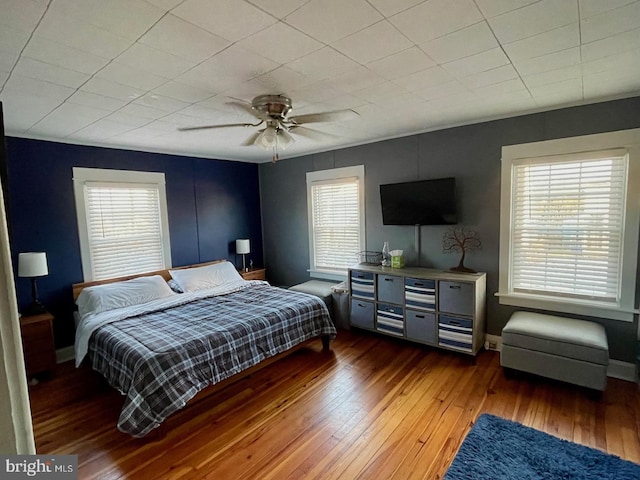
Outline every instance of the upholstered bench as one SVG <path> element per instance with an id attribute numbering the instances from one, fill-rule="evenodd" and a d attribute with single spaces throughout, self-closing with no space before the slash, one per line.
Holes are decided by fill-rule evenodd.
<path id="1" fill-rule="evenodd" d="M 602 391 L 606 388 L 607 368 L 609 361 L 608 344 L 605 329 L 600 325 L 593 322 L 521 311 L 514 313 L 502 331 L 501 366 L 518 370 Z"/>
<path id="2" fill-rule="evenodd" d="M 335 284 L 331 282 L 316 280 L 311 280 L 306 282 L 288 287 L 292 290 L 314 295 L 322 299 L 327 306 L 328 311 L 335 324 L 333 304 L 332 288 Z"/>

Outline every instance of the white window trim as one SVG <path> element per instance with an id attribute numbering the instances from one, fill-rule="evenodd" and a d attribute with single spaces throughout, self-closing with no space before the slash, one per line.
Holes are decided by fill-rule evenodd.
<path id="1" fill-rule="evenodd" d="M 171 254 L 165 178 L 165 173 L 91 168 L 73 167 L 73 179 L 79 237 L 84 281 L 92 281 L 92 271 L 86 207 L 85 202 L 84 187 L 86 182 L 103 182 L 127 184 L 156 184 L 158 188 L 163 246 L 164 268 L 171 268 Z"/>
<path id="2" fill-rule="evenodd" d="M 635 307 L 635 298 L 638 252 L 638 234 L 640 223 L 640 129 L 629 130 L 502 147 L 502 156 L 499 277 L 499 290 L 496 294 L 499 298 L 500 304 L 553 311 L 632 322 L 635 314 L 640 313 Z M 621 278 L 621 296 L 617 306 L 595 301 L 559 298 L 512 292 L 509 268 L 511 262 L 510 234 L 511 226 L 512 163 L 520 159 L 583 153 L 586 157 L 591 152 L 610 150 L 623 148 L 629 156 L 626 208 L 623 237 L 624 245 Z"/>
<path id="3" fill-rule="evenodd" d="M 365 185 L 365 172 L 364 165 L 345 167 L 319 171 L 307 172 L 306 176 L 307 188 L 308 223 L 309 241 L 310 267 L 309 271 L 311 277 L 339 281 L 344 281 L 347 277 L 347 269 L 342 273 L 337 273 L 334 270 L 330 271 L 315 268 L 315 259 L 312 218 L 313 218 L 312 204 L 311 187 L 314 182 L 320 182 L 330 180 L 336 180 L 347 178 L 357 177 L 359 198 L 359 217 L 360 230 L 359 234 L 360 244 L 360 251 L 366 250 L 366 242 L 365 237 L 366 233 L 365 222 L 365 197 L 364 193 Z M 354 264 L 357 262 L 354 257 Z"/>

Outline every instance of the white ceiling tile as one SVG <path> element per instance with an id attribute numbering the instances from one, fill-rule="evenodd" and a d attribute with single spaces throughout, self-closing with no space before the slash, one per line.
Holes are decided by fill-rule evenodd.
<path id="1" fill-rule="evenodd" d="M 131 127 L 125 124 L 107 119 L 101 119 L 69 136 L 70 139 L 77 139 L 83 141 L 101 141 L 115 135 L 121 134 L 131 129 Z"/>
<path id="2" fill-rule="evenodd" d="M 475 89 L 512 80 L 519 78 L 518 74 L 512 65 L 508 64 L 470 76 L 461 79 L 461 83 L 472 89 Z"/>
<path id="3" fill-rule="evenodd" d="M 557 69 L 574 65 L 579 65 L 581 62 L 581 55 L 579 46 L 569 49 L 518 62 L 514 62 L 514 66 L 521 76 L 525 76 Z"/>
<path id="4" fill-rule="evenodd" d="M 284 64 L 310 53 L 323 47 L 321 43 L 281 22 L 275 24 L 239 42 L 238 45 L 276 62 Z"/>
<path id="5" fill-rule="evenodd" d="M 349 93 L 385 82 L 385 79 L 367 68 L 360 66 L 342 74 L 333 77 L 327 80 L 325 85 L 338 92 L 345 93 Z"/>
<path id="6" fill-rule="evenodd" d="M 331 99 L 345 93 L 340 90 L 336 89 L 334 84 L 328 80 L 324 80 L 308 86 L 289 92 L 294 103 L 294 107 L 296 111 L 302 108 L 308 104 L 320 103 Z"/>
<path id="7" fill-rule="evenodd" d="M 187 0 L 172 11 L 173 14 L 210 32 L 234 42 L 251 35 L 275 23 L 276 19 L 257 8 L 243 1 L 235 0 L 217 0 L 213 3 L 209 0 Z"/>
<path id="8" fill-rule="evenodd" d="M 458 96 L 468 92 L 468 89 L 457 80 L 452 81 L 433 86 L 423 89 L 415 93 L 418 97 L 424 100 L 433 100 L 441 98 Z"/>
<path id="9" fill-rule="evenodd" d="M 574 65 L 558 69 L 534 74 L 521 77 L 527 86 L 532 88 L 567 80 L 574 78 L 578 78 L 582 75 L 580 65 Z"/>
<path id="10" fill-rule="evenodd" d="M 281 67 L 251 80 L 247 83 L 248 91 L 257 94 L 280 94 L 289 92 L 313 83 L 314 80 L 305 75 L 285 67 Z"/>
<path id="11" fill-rule="evenodd" d="M 93 77 L 81 87 L 81 91 L 85 91 L 99 95 L 105 96 L 125 101 L 131 101 L 143 95 L 147 90 L 142 90 L 129 85 L 126 85 L 108 80 L 103 78 Z"/>
<path id="12" fill-rule="evenodd" d="M 29 129 L 29 134 L 59 137 L 65 137 L 82 128 L 108 115 L 111 111 L 70 103 L 66 103 L 61 105 L 36 124 Z"/>
<path id="13" fill-rule="evenodd" d="M 14 29 L 26 31 L 30 31 L 34 29 L 42 17 L 46 10 L 46 4 L 32 0 L 2 0 L 2 14 L 0 17 L 0 30 L 8 26 Z"/>
<path id="14" fill-rule="evenodd" d="M 125 38 L 91 25 L 75 19 L 72 17 L 59 14 L 54 11 L 47 13 L 35 31 L 37 35 L 77 49 L 85 51 L 101 57 L 110 59 L 114 58 L 125 50 L 130 45 L 130 41 Z"/>
<path id="15" fill-rule="evenodd" d="M 414 42 L 419 44 L 453 32 L 483 20 L 482 15 L 472 0 L 460 0 L 453 2 L 449 0 L 429 0 L 396 15 L 389 20 Z"/>
<path id="16" fill-rule="evenodd" d="M 320 80 L 328 78 L 348 71 L 357 68 L 358 64 L 330 47 L 325 47 L 290 63 L 287 66 L 292 69 L 307 76 Z"/>
<path id="17" fill-rule="evenodd" d="M 370 0 L 368 1 L 386 17 L 389 17 L 400 12 L 408 9 L 424 1 L 425 0 Z"/>
<path id="18" fill-rule="evenodd" d="M 9 135 L 26 132 L 32 126 L 43 118 L 60 104 L 61 100 L 50 97 L 39 97 L 34 95 L 13 91 L 7 91 L 6 87 L 0 95 L 0 100 L 3 104 L 3 113 L 5 125 L 5 133 Z"/>
<path id="19" fill-rule="evenodd" d="M 168 11 L 184 1 L 185 0 L 146 0 L 150 3 L 166 11 Z"/>
<path id="20" fill-rule="evenodd" d="M 93 25 L 103 30 L 134 41 L 139 37 L 161 18 L 165 11 L 142 0 L 110 0 L 106 2 L 102 0 L 57 0 L 49 6 L 51 12 L 78 20 L 84 23 Z"/>
<path id="21" fill-rule="evenodd" d="M 16 29 L 5 25 L 1 25 L 0 32 L 0 51 L 18 54 L 23 50 L 28 41 L 31 33 L 28 31 Z"/>
<path id="22" fill-rule="evenodd" d="M 419 47 L 429 55 L 432 59 L 441 64 L 495 48 L 499 46 L 497 41 L 486 22 L 482 21 L 473 25 L 430 41 L 420 44 Z"/>
<path id="23" fill-rule="evenodd" d="M 248 2 L 269 13 L 280 19 L 282 19 L 308 2 L 308 0 L 280 0 L 276 1 L 270 0 L 248 0 Z"/>
<path id="24" fill-rule="evenodd" d="M 9 72 L 4 71 L 0 70 L 0 85 L 2 85 L 5 83 L 9 76 Z"/>
<path id="25" fill-rule="evenodd" d="M 121 83 L 132 86 L 141 90 L 150 90 L 166 82 L 166 78 L 151 74 L 146 71 L 119 63 L 114 61 L 107 65 L 103 69 L 96 73 L 96 77 L 105 79 Z"/>
<path id="26" fill-rule="evenodd" d="M 352 92 L 352 94 L 369 102 L 377 102 L 381 98 L 388 98 L 409 93 L 405 88 L 390 81 L 385 81 L 385 82 Z"/>
<path id="27" fill-rule="evenodd" d="M 0 51 L 0 71 L 8 73 L 11 72 L 19 57 L 18 54 L 11 53 L 2 51 Z M 1 86 L 3 82 L 0 82 Z"/>
<path id="28" fill-rule="evenodd" d="M 493 98 L 507 96 L 514 96 L 521 99 L 521 95 L 530 98 L 530 94 L 521 79 L 517 78 L 518 79 L 512 79 L 507 81 L 486 86 L 474 89 L 473 92 L 485 101 L 491 101 L 488 99 Z"/>
<path id="29" fill-rule="evenodd" d="M 582 72 L 585 76 L 603 72 L 611 72 L 620 76 L 631 73 L 636 73 L 640 74 L 640 50 L 632 50 L 586 62 L 582 63 Z"/>
<path id="30" fill-rule="evenodd" d="M 485 17 L 489 18 L 518 9 L 535 2 L 539 0 L 475 0 L 478 6 Z"/>
<path id="31" fill-rule="evenodd" d="M 227 49 L 219 53 L 210 59 L 198 65 L 186 73 L 175 78 L 176 81 L 204 89 L 208 89 L 213 93 L 219 93 L 277 68 L 279 64 L 244 49 L 237 45 L 233 45 Z"/>
<path id="32" fill-rule="evenodd" d="M 168 15 L 163 18 L 139 39 L 137 42 L 160 49 L 189 61 L 199 63 L 209 58 L 230 45 L 229 41 L 181 19 L 173 15 Z"/>
<path id="33" fill-rule="evenodd" d="M 362 64 L 371 62 L 393 54 L 406 49 L 413 45 L 409 40 L 387 21 L 383 20 L 358 32 L 334 42 L 332 46 L 343 53 L 347 56 Z"/>
<path id="34" fill-rule="evenodd" d="M 391 80 L 395 79 L 435 66 L 435 62 L 426 55 L 423 51 L 416 47 L 414 47 L 366 65 L 370 69 L 386 79 Z"/>
<path id="35" fill-rule="evenodd" d="M 34 34 L 23 52 L 24 56 L 86 74 L 92 75 L 106 65 L 110 60 L 45 38 Z"/>
<path id="36" fill-rule="evenodd" d="M 132 114 L 121 110 L 113 113 L 106 117 L 107 121 L 121 123 L 128 127 L 125 131 L 142 126 L 150 122 L 152 120 L 146 117 L 138 116 Z"/>
<path id="37" fill-rule="evenodd" d="M 571 78 L 566 80 L 534 87 L 530 87 L 529 90 L 537 102 L 547 100 L 551 97 L 555 98 L 556 101 L 560 100 L 564 102 L 577 100 L 582 100 L 582 95 L 583 85 L 582 78 L 579 77 L 575 78 Z"/>
<path id="38" fill-rule="evenodd" d="M 490 50 L 444 64 L 441 66 L 447 71 L 458 78 L 462 78 L 471 75 L 490 70 L 510 63 L 508 58 L 501 48 L 495 48 Z"/>
<path id="39" fill-rule="evenodd" d="M 455 79 L 439 65 L 401 78 L 395 79 L 394 82 L 407 90 L 414 92 L 418 92 L 422 90 L 427 89 L 440 84 L 449 83 Z"/>
<path id="40" fill-rule="evenodd" d="M 637 29 L 640 25 L 640 2 L 634 2 L 632 4 L 587 18 L 581 21 L 581 37 L 583 43 L 589 43 L 600 39 L 627 31 Z"/>
<path id="41" fill-rule="evenodd" d="M 543 0 L 526 7 L 489 19 L 489 23 L 500 42 L 505 44 L 555 29 L 570 24 L 578 22 L 578 10 L 576 1 Z"/>
<path id="42" fill-rule="evenodd" d="M 618 96 L 625 92 L 628 95 L 637 95 L 640 91 L 640 76 L 636 71 L 634 75 L 618 75 L 609 71 L 605 71 L 592 75 L 587 75 L 583 78 L 584 88 L 584 93 L 586 97 L 595 98 L 604 98 L 614 96 Z"/>
<path id="43" fill-rule="evenodd" d="M 128 102 L 124 100 L 119 100 L 114 98 L 101 95 L 82 90 L 78 90 L 66 100 L 70 103 L 82 105 L 103 110 L 114 111 L 122 107 Z"/>
<path id="44" fill-rule="evenodd" d="M 115 62 L 142 70 L 166 78 L 172 78 L 183 73 L 196 65 L 195 62 L 186 60 L 164 51 L 139 43 L 135 43 L 128 49 L 115 59 Z"/>
<path id="45" fill-rule="evenodd" d="M 10 94 L 29 95 L 35 97 L 48 98 L 52 99 L 56 102 L 62 103 L 67 98 L 74 93 L 74 89 L 45 81 L 22 76 L 14 73 L 10 77 L 4 87 L 3 94 Z"/>
<path id="46" fill-rule="evenodd" d="M 174 98 L 189 103 L 194 103 L 210 97 L 214 95 L 214 92 L 208 90 L 173 81 L 170 81 L 154 89 L 153 92 L 164 96 Z"/>
<path id="47" fill-rule="evenodd" d="M 184 108 L 190 105 L 189 103 L 154 93 L 148 93 L 133 101 L 132 104 L 136 105 L 140 105 L 153 108 L 165 112 L 165 114 L 175 112 Z"/>
<path id="48" fill-rule="evenodd" d="M 610 10 L 616 9 L 632 3 L 638 0 L 608 0 L 604 1 L 600 0 L 579 0 L 580 14 L 581 18 L 587 18 L 591 16 L 600 14 Z"/>
<path id="49" fill-rule="evenodd" d="M 587 62 L 614 55 L 631 50 L 640 50 L 640 28 L 608 37 L 597 41 L 582 45 L 582 60 Z"/>
<path id="50" fill-rule="evenodd" d="M 327 43 L 331 43 L 365 28 L 379 21 L 383 18 L 373 7 L 363 0 L 350 0 L 346 2 L 342 0 L 311 0 L 303 6 L 286 17 L 286 22 L 298 29 L 305 32 L 320 41 Z"/>
<path id="51" fill-rule="evenodd" d="M 559 28 L 507 44 L 503 45 L 504 50 L 512 61 L 521 61 L 574 47 L 580 45 L 580 37 L 579 28 L 577 23 L 573 23 Z"/>
<path id="52" fill-rule="evenodd" d="M 208 123 L 215 124 L 220 123 L 220 119 L 225 117 L 223 116 L 229 113 L 222 112 L 216 109 L 210 108 L 203 105 L 198 104 L 194 104 L 184 109 L 178 113 L 189 116 L 198 118 L 198 124 Z"/>
<path id="53" fill-rule="evenodd" d="M 31 78 L 38 79 L 56 84 L 74 88 L 78 88 L 91 77 L 85 74 L 28 58 L 23 56 L 16 65 L 13 71 L 16 74 Z"/>
<path id="54" fill-rule="evenodd" d="M 120 114 L 129 115 L 133 117 L 145 118 L 146 119 L 155 120 L 163 117 L 167 115 L 167 112 L 163 110 L 138 103 L 129 103 L 123 107 L 117 112 Z"/>

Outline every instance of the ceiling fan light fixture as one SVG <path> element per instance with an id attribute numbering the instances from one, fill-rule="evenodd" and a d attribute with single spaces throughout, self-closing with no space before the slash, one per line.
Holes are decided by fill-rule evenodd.
<path id="1" fill-rule="evenodd" d="M 284 129 L 279 129 L 277 134 L 278 138 L 278 143 L 277 141 L 278 146 L 281 150 L 285 150 L 293 144 L 295 140 L 291 134 L 286 130 Z"/>
<path id="2" fill-rule="evenodd" d="M 257 145 L 267 150 L 274 148 L 276 146 L 277 136 L 277 132 L 275 126 L 269 125 L 263 130 L 256 140 L 256 145 Z"/>

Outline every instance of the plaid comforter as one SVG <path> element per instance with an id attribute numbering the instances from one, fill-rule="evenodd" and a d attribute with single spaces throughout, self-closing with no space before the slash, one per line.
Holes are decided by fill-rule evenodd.
<path id="1" fill-rule="evenodd" d="M 110 384 L 127 396 L 118 422 L 119 429 L 136 437 L 143 437 L 171 414 L 183 407 L 199 391 L 259 363 L 265 359 L 285 351 L 306 340 L 323 335 L 335 335 L 336 331 L 330 319 L 325 304 L 319 299 L 309 295 L 260 284 L 227 294 L 199 299 L 183 305 L 130 317 L 100 326 L 92 335 L 89 344 L 89 354 L 93 368 L 102 373 Z"/>

